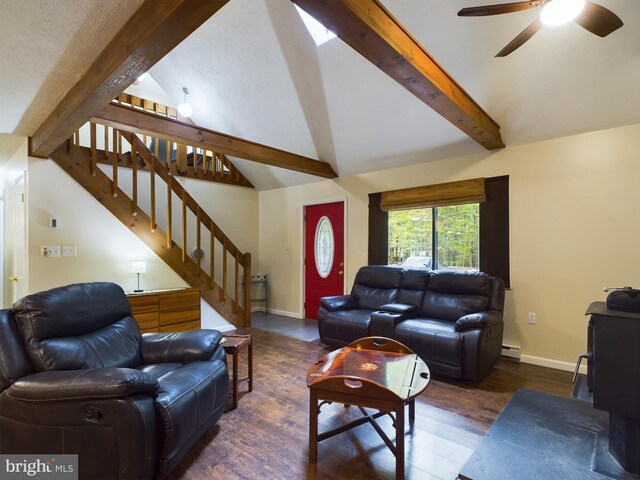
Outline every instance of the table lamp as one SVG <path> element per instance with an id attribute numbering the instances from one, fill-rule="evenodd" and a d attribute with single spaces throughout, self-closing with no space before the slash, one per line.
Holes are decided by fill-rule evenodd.
<path id="1" fill-rule="evenodd" d="M 145 273 L 146 271 L 146 262 L 142 261 L 134 261 L 132 262 L 131 263 L 131 272 L 137 274 L 137 289 L 134 290 L 135 293 L 144 291 L 140 288 L 140 273 Z"/>

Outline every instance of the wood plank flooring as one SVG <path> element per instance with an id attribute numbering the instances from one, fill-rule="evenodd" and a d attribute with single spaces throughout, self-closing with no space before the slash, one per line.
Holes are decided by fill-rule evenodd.
<path id="1" fill-rule="evenodd" d="M 242 390 L 238 409 L 225 413 L 219 422 L 201 439 L 170 476 L 170 480 L 233 479 L 290 480 L 301 479 L 395 479 L 395 459 L 370 425 L 365 425 L 319 443 L 317 467 L 308 464 L 308 407 L 309 395 L 305 377 L 309 365 L 330 350 L 318 341 L 307 342 L 260 330 L 241 329 L 238 333 L 254 333 L 254 392 L 245 394 Z M 406 435 L 406 479 L 453 480 L 476 446 L 518 388 L 526 387 L 569 398 L 572 388 L 571 373 L 503 360 L 482 383 L 476 384 L 433 378 L 427 390 L 416 400 L 416 422 Z M 345 409 L 341 404 L 323 405 L 319 423 L 320 431 L 339 425 L 359 415 L 356 408 Z M 383 417 L 379 422 L 390 437 L 394 438 L 390 417 Z M 246 351 L 240 353 L 240 376 L 246 371 Z"/>

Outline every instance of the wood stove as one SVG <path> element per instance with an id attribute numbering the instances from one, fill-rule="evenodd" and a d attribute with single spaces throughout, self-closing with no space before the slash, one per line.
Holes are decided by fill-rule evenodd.
<path id="1" fill-rule="evenodd" d="M 625 471 L 640 475 L 640 314 L 611 309 L 605 302 L 593 302 L 587 310 L 585 315 L 590 315 L 588 330 L 588 362 L 587 385 L 592 394 L 594 408 L 609 412 L 609 452 Z"/>

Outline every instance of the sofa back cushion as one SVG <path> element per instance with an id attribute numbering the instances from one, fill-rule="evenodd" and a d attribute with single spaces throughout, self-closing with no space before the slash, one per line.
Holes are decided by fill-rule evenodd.
<path id="1" fill-rule="evenodd" d="M 424 293 L 427 288 L 430 271 L 425 269 L 405 269 L 400 284 L 400 289 L 397 303 L 420 306 Z"/>
<path id="2" fill-rule="evenodd" d="M 69 285 L 26 296 L 14 304 L 12 308 L 21 337 L 28 355 L 36 370 L 65 370 L 110 367 L 135 367 L 141 363 L 140 349 L 141 335 L 138 325 L 132 317 L 129 302 L 121 287 L 113 283 L 102 282 Z"/>
<path id="3" fill-rule="evenodd" d="M 399 288 L 403 273 L 402 269 L 397 267 L 385 266 L 367 266 L 360 268 L 356 276 L 353 288 L 351 293 L 358 301 L 359 308 L 374 310 L 385 304 L 394 302 L 398 298 Z"/>
<path id="4" fill-rule="evenodd" d="M 428 288 L 424 295 L 420 310 L 420 316 L 454 321 L 467 314 L 483 311 L 488 308 L 491 283 L 491 276 L 481 272 L 466 272 L 439 270 L 430 273 Z"/>
<path id="5" fill-rule="evenodd" d="M 14 381 L 33 372 L 34 370 L 25 350 L 24 346 L 16 325 L 13 313 L 10 309 L 2 309 L 0 312 L 0 392 L 12 385 Z"/>
<path id="6" fill-rule="evenodd" d="M 358 307 L 361 309 L 377 310 L 383 305 L 397 301 L 399 291 L 397 288 L 391 289 L 386 289 L 367 287 L 355 284 L 351 294 L 358 300 Z"/>
<path id="7" fill-rule="evenodd" d="M 361 267 L 356 275 L 354 286 L 359 285 L 369 287 L 384 289 L 399 288 L 403 275 L 403 269 L 397 267 L 382 265 L 376 265 L 374 266 L 369 266 Z"/>

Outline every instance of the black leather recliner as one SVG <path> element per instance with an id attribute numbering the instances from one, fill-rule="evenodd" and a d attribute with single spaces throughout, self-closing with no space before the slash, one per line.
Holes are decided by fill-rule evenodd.
<path id="1" fill-rule="evenodd" d="M 318 319 L 319 336 L 323 343 L 335 348 L 344 346 L 360 338 L 371 336 L 381 336 L 397 340 L 411 349 L 425 361 L 433 373 L 478 382 L 491 371 L 501 355 L 503 328 L 504 285 L 501 279 L 479 272 L 415 269 L 386 266 L 366 266 L 359 269 L 350 295 L 321 298 Z"/>
<path id="2" fill-rule="evenodd" d="M 0 310 L 0 454 L 78 454 L 80 478 L 131 479 L 162 478 L 175 467 L 193 445 L 222 415 L 228 390 L 228 371 L 219 331 L 207 330 L 142 335 L 132 315 L 126 295 L 118 285 L 111 283 L 85 283 L 66 286 L 26 296 L 9 309 Z"/>

